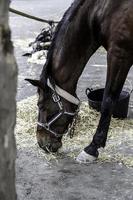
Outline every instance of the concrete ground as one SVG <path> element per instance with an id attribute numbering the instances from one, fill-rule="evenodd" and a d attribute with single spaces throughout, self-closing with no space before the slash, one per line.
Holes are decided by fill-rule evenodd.
<path id="1" fill-rule="evenodd" d="M 95 200 L 133 200 L 133 170 L 117 163 L 104 163 L 102 164 L 98 163 L 87 165 L 78 165 L 75 161 L 68 158 L 61 159 L 58 163 L 53 163 L 49 166 L 45 161 L 45 160 L 37 156 L 27 148 L 23 149 L 19 148 L 16 163 L 16 177 L 18 196 L 18 200 L 43 200 L 47 199 L 52 200 Z M 34 39 L 36 36 L 44 26 L 42 23 L 37 22 L 17 16 L 13 14 L 10 14 L 10 22 L 12 33 L 12 41 L 14 42 L 15 48 L 15 53 L 19 69 L 18 82 L 18 88 L 17 101 L 19 101 L 35 94 L 37 91 L 24 81 L 24 78 L 30 77 L 35 78 L 39 77 L 42 67 L 42 65 L 31 64 L 27 63 L 27 58 L 21 56 L 24 52 L 21 47 L 21 45 L 15 45 L 18 42 L 30 39 Z M 87 100 L 85 93 L 86 87 L 103 87 L 105 82 L 106 72 L 106 52 L 100 49 L 89 61 L 82 75 L 79 80 L 77 92 L 81 100 Z M 54 19 L 59 20 L 65 10 L 70 4 L 71 0 L 64 1 L 60 0 L 12 0 L 12 7 L 43 18 L 50 19 Z M 131 69 L 128 78 L 127 84 L 132 85 L 133 68 Z M 129 110 L 129 116 L 133 117 L 133 112 L 131 107 Z M 130 105 L 132 105 L 133 98 L 131 97 Z"/>

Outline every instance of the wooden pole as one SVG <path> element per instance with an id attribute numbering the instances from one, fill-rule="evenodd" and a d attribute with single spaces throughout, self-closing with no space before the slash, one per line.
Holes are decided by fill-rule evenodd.
<path id="1" fill-rule="evenodd" d="M 13 49 L 12 44 L 10 40 L 10 32 L 8 22 L 8 20 L 9 0 L 0 0 L 0 200 L 16 200 L 15 177 L 15 165 L 16 151 L 16 147 L 14 133 L 14 129 L 16 121 L 16 102 L 15 98 L 16 96 L 17 74 L 17 68 L 14 56 L 13 55 Z"/>

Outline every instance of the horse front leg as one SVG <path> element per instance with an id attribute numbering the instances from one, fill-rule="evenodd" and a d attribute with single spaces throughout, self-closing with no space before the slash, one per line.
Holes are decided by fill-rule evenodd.
<path id="1" fill-rule="evenodd" d="M 84 163 L 93 161 L 97 159 L 99 154 L 98 149 L 101 147 L 105 148 L 107 137 L 107 135 L 110 123 L 114 104 L 115 104 L 118 99 L 129 70 L 132 64 L 131 58 L 125 50 L 121 49 L 120 48 L 118 52 L 118 47 L 114 47 L 114 49 L 110 49 L 108 52 L 107 61 L 108 65 L 107 76 L 106 84 L 101 110 L 101 117 L 95 134 L 92 141 L 78 156 L 76 160 L 81 163 L 83 162 Z"/>

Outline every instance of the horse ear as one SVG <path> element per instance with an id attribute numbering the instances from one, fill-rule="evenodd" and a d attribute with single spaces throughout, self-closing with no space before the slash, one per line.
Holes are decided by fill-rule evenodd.
<path id="1" fill-rule="evenodd" d="M 33 85 L 34 86 L 38 87 L 42 89 L 44 89 L 44 85 L 43 84 L 40 80 L 26 79 L 24 79 Z"/>

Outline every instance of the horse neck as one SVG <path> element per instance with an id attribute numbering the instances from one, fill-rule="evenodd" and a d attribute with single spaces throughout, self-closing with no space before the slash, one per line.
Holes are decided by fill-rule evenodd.
<path id="1" fill-rule="evenodd" d="M 94 3 L 90 6 L 88 6 L 87 2 L 89 1 L 85 1 L 81 0 L 82 6 L 79 6 L 76 11 L 74 16 L 74 9 L 69 9 L 65 15 L 65 17 L 62 22 L 54 43 L 54 48 L 52 56 L 52 76 L 54 79 L 57 85 L 58 85 L 64 89 L 72 94 L 75 94 L 76 89 L 78 80 L 87 62 L 90 57 L 98 47 L 97 43 L 94 41 L 92 35 L 91 37 L 91 32 L 88 19 L 89 17 L 89 9 L 91 9 L 91 14 L 92 12 L 92 8 Z M 95 1 L 91 1 L 89 2 L 94 2 Z"/>

